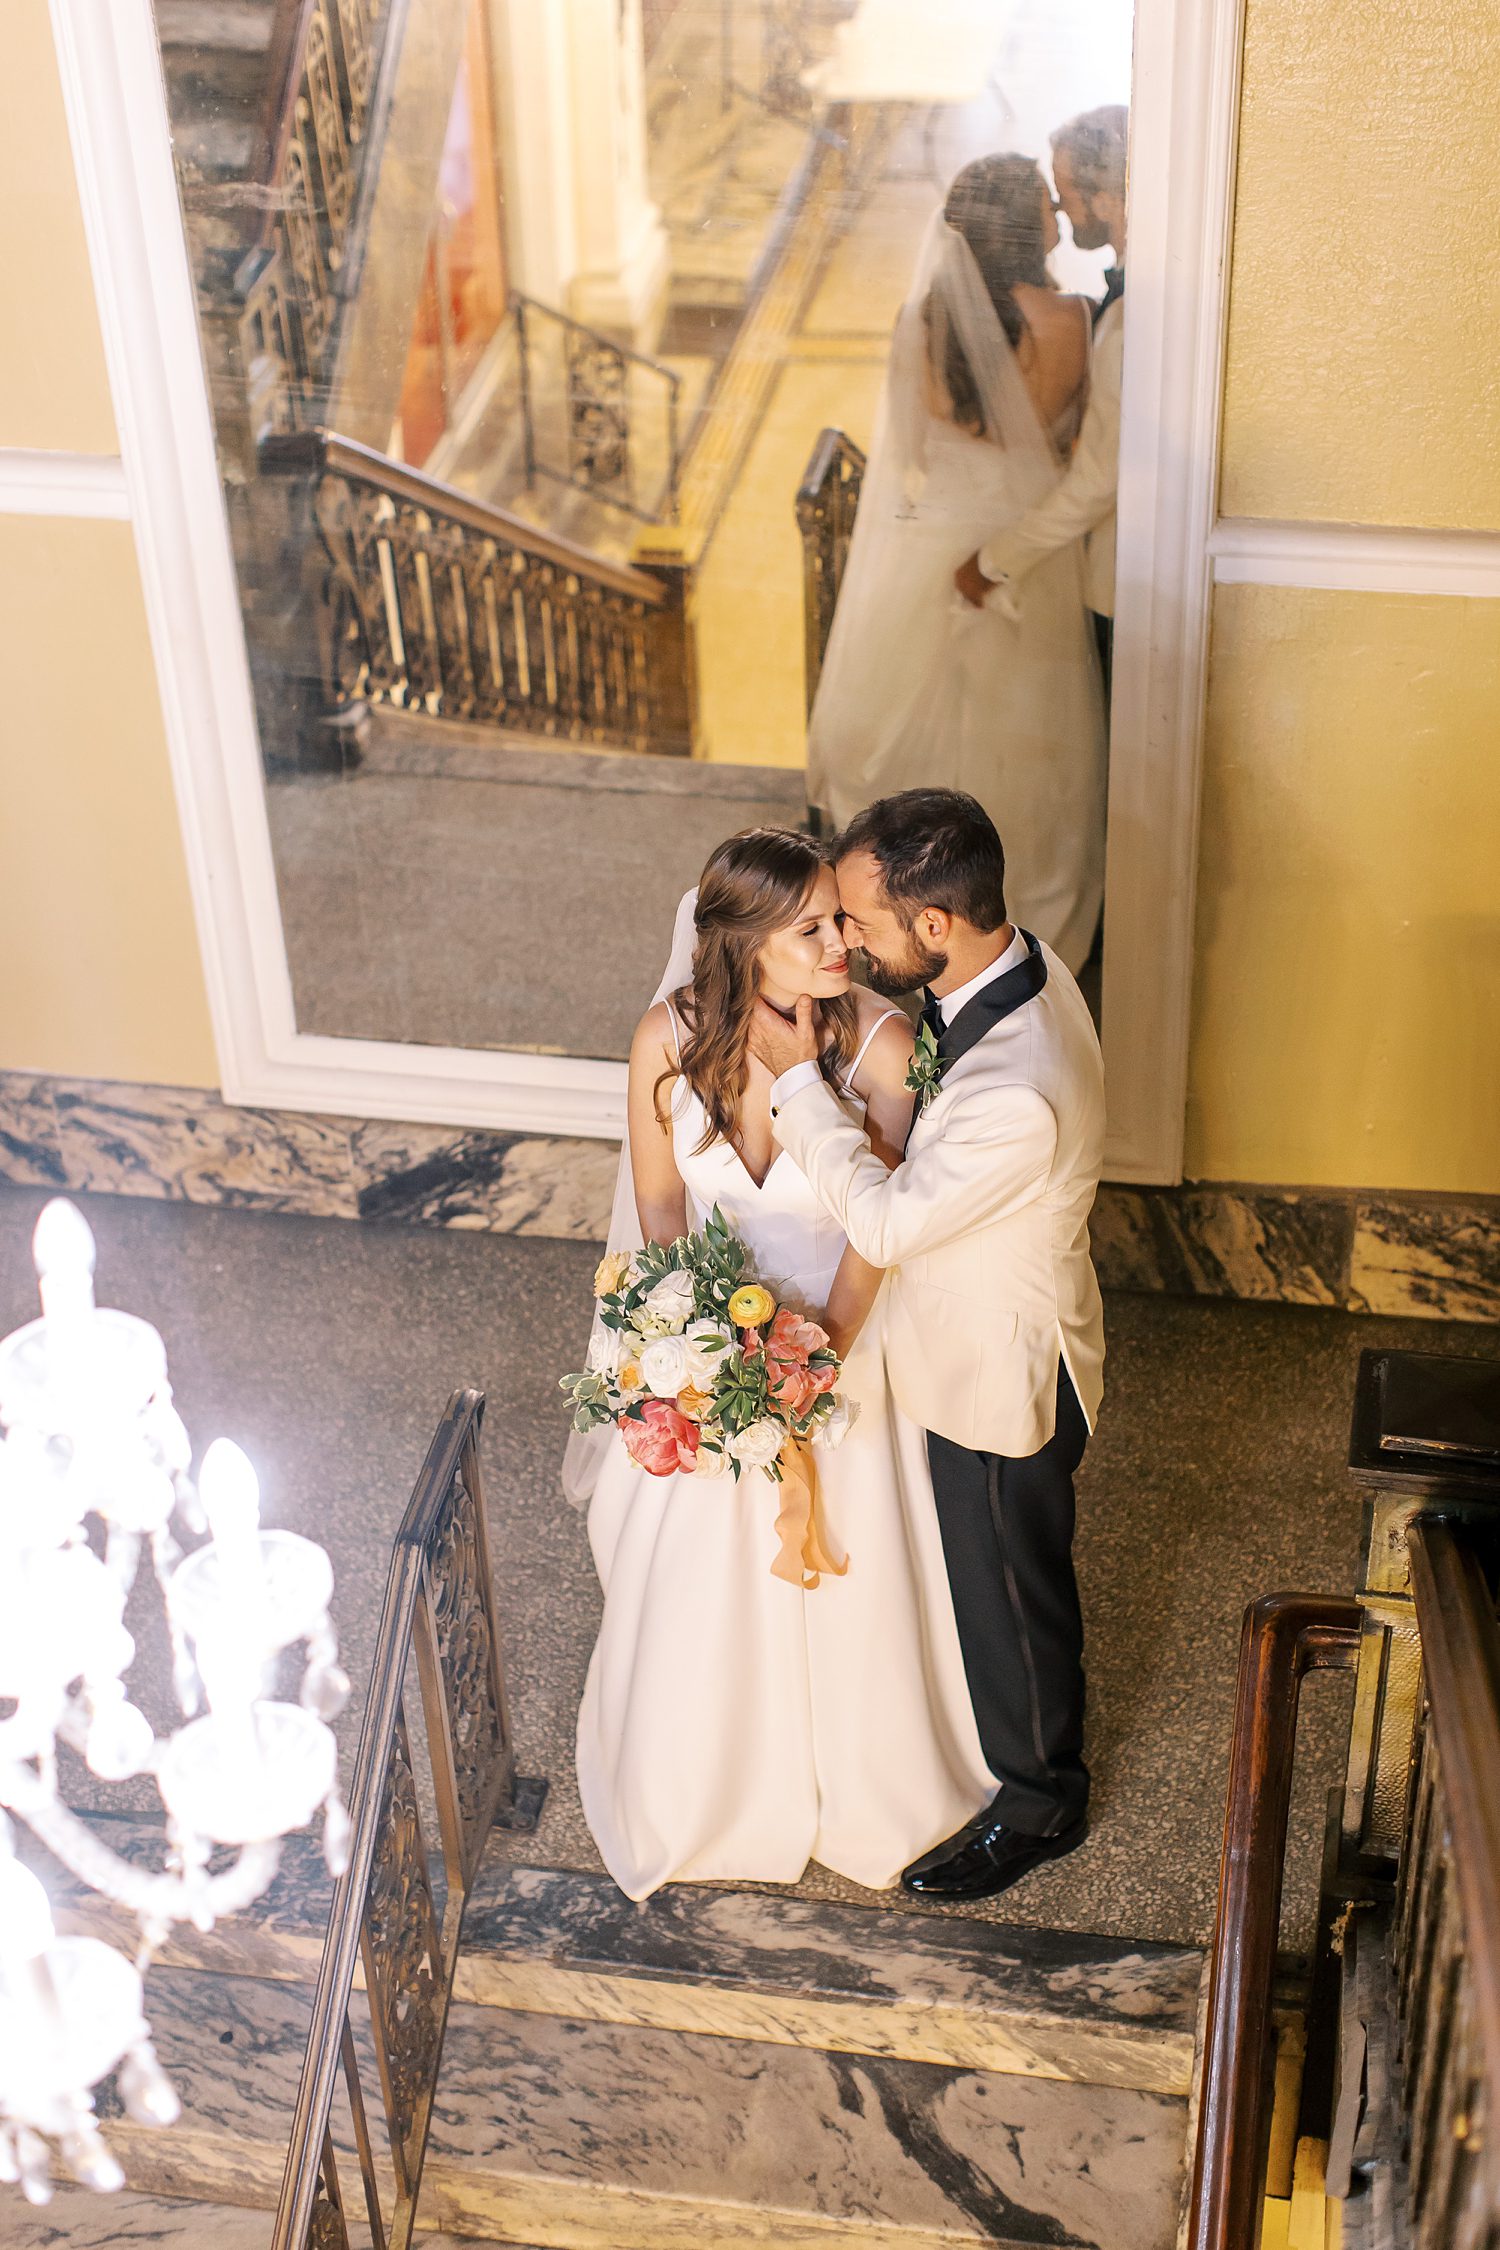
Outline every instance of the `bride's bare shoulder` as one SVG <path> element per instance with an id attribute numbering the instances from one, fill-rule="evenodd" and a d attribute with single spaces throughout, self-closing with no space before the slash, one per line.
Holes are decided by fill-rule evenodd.
<path id="1" fill-rule="evenodd" d="M 913 1050 L 913 1030 L 908 1016 L 890 1000 L 861 987 L 853 987 L 856 999 L 858 1040 L 865 1047 L 855 1079 L 862 1091 L 872 1086 L 898 1086 L 904 1082 Z"/>
<path id="2" fill-rule="evenodd" d="M 673 1056 L 674 1050 L 672 1011 L 666 1001 L 660 1001 L 649 1008 L 639 1021 L 633 1037 L 630 1060 L 634 1064 L 648 1064 L 660 1069 L 662 1056 Z"/>

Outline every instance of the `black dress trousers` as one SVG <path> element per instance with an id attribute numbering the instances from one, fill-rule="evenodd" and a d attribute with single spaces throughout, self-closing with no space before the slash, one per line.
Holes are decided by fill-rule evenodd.
<path id="1" fill-rule="evenodd" d="M 966 1673 L 985 1759 L 1001 1785 L 997 1808 L 1008 1828 L 1045 1837 L 1068 1829 L 1085 1813 L 1090 1779 L 1083 1761 L 1084 1690 L 1082 1621 L 1072 1555 L 1075 1509 L 1073 1478 L 1087 1442 L 1087 1423 L 1064 1366 L 1059 1367 L 1055 1434 L 1038 1453 L 1021 1459 L 963 1448 L 932 1432 L 927 1436 L 935 1499 Z"/>

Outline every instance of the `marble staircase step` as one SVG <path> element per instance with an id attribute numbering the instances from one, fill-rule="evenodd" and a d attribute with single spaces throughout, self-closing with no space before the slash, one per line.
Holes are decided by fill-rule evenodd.
<path id="1" fill-rule="evenodd" d="M 698 2250 L 702 2243 L 935 2250 L 982 2243 L 1004 2250 L 1169 2250 L 1176 2224 L 1186 2104 L 1163 2093 L 999 2074 L 869 2054 L 849 2055 L 746 2039 L 459 2004 L 452 2010 L 422 2194 L 423 2221 L 465 2238 L 573 2250 Z M 185 2101 L 182 2120 L 167 2132 L 136 2128 L 101 2100 L 107 2130 L 136 2194 L 266 2208 L 275 2201 L 309 2014 L 307 1990 L 268 1979 L 156 1968 L 148 2000 L 158 2051 Z"/>
<path id="2" fill-rule="evenodd" d="M 1098 1938 L 935 1914 L 838 1904 L 710 1885 L 669 1887 L 641 1906 L 627 1901 L 603 1875 L 505 1865 L 496 1858 L 481 1871 L 468 1911 L 456 1982 L 457 1998 L 477 2008 L 719 2037 L 1185 2097 L 1190 2083 L 1201 1956 L 1195 1948 Z M 166 1966 L 311 1984 L 316 1974 L 332 1891 L 315 1844 L 301 1837 L 289 1843 L 279 1879 L 260 1905 L 204 1934 L 179 1927 L 159 1957 Z M 130 1942 L 129 1928 L 103 1901 L 75 1889 L 58 1902 L 64 1925 Z M 148 1858 L 160 1835 L 146 1823 L 110 1822 L 114 1838 Z"/>
<path id="3" fill-rule="evenodd" d="M 271 2224 L 266 2210 L 139 2193 L 128 2188 L 117 2194 L 100 2194 L 66 2181 L 58 2183 L 48 2206 L 32 2209 L 21 2200 L 18 2190 L 0 2188 L 0 2240 L 7 2250 L 113 2250 L 116 2245 L 180 2246 L 180 2250 L 267 2250 Z M 423 2232 L 423 2250 L 469 2250 L 465 2240 L 454 2235 Z"/>

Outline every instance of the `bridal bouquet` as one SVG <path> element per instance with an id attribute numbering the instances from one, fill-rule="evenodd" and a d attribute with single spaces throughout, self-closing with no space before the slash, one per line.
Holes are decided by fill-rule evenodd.
<path id="1" fill-rule="evenodd" d="M 716 1207 L 704 1228 L 665 1246 L 607 1254 L 594 1276 L 600 1323 L 591 1342 L 588 1369 L 560 1379 L 572 1401 L 574 1428 L 582 1433 L 613 1423 L 635 1462 L 653 1476 L 685 1471 L 708 1477 L 760 1468 L 780 1482 L 789 1469 L 801 1475 L 801 1447 L 837 1445 L 852 1423 L 854 1407 L 834 1389 L 842 1366 L 824 1330 L 753 1277 L 745 1248 Z"/>

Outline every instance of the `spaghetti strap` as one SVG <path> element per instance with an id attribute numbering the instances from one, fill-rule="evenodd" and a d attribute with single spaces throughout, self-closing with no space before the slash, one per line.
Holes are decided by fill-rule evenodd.
<path id="1" fill-rule="evenodd" d="M 852 1090 L 854 1077 L 875 1035 L 886 1021 L 903 1013 L 899 1008 L 891 1007 L 882 1012 L 870 1026 L 845 1072 L 845 1086 Z"/>
<path id="2" fill-rule="evenodd" d="M 681 1047 L 679 1033 L 679 1020 L 672 998 L 668 996 L 665 1003 L 667 1007 L 674 1054 L 677 1064 L 681 1064 Z"/>

